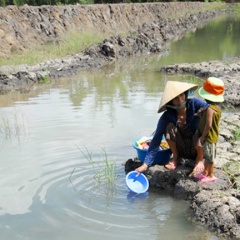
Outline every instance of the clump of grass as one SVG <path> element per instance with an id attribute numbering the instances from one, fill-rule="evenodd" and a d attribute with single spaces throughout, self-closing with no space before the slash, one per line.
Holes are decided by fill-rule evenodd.
<path id="1" fill-rule="evenodd" d="M 238 126 L 232 131 L 233 137 L 233 142 L 236 141 L 240 140 L 240 127 Z"/>
<path id="2" fill-rule="evenodd" d="M 240 10 L 240 3 L 235 3 L 233 9 L 234 12 L 239 12 Z"/>
<path id="3" fill-rule="evenodd" d="M 51 82 L 49 76 L 50 75 L 46 75 L 42 77 L 42 79 L 38 82 L 42 84 L 47 84 Z"/>
<path id="4" fill-rule="evenodd" d="M 16 65 L 25 64 L 32 65 L 44 61 L 51 59 L 61 58 L 66 56 L 80 52 L 94 44 L 102 41 L 107 37 L 103 33 L 90 31 L 70 30 L 69 31 L 60 36 L 59 40 L 31 49 L 25 51 L 20 53 L 13 52 L 9 58 L 4 58 L 0 59 L 0 66 L 9 65 Z"/>
<path id="5" fill-rule="evenodd" d="M 24 116 L 21 112 L 13 111 L 15 112 L 5 113 L 7 114 L 2 113 L 0 119 L 0 136 L 4 139 L 9 139 L 15 137 L 17 137 L 19 140 L 21 135 L 25 135 L 27 129 L 26 120 Z"/>
<path id="6" fill-rule="evenodd" d="M 114 185 L 116 181 L 117 177 L 117 174 L 115 168 L 116 166 L 115 161 L 111 161 L 108 157 L 106 151 L 102 148 L 101 147 L 102 152 L 103 153 L 99 154 L 99 161 L 94 161 L 93 154 L 92 152 L 88 152 L 90 151 L 86 148 L 85 147 L 85 152 L 76 145 L 83 155 L 88 161 L 90 166 L 94 173 L 94 180 L 95 180 L 97 184 L 101 184 Z M 73 173 L 72 171 L 71 176 Z"/>
<path id="7" fill-rule="evenodd" d="M 231 162 L 227 163 L 224 165 L 223 166 L 223 171 L 229 176 L 229 180 L 232 184 L 233 187 L 237 189 L 240 189 L 240 164 L 239 162 L 235 160 L 231 160 Z"/>

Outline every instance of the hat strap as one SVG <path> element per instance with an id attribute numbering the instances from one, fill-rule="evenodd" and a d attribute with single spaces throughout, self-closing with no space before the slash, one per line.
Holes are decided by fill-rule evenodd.
<path id="1" fill-rule="evenodd" d="M 207 78 L 204 84 L 203 89 L 207 92 L 211 94 L 218 95 L 222 95 L 224 91 L 224 86 L 217 85 L 213 83 Z"/>
<path id="2" fill-rule="evenodd" d="M 165 105 L 165 106 L 176 110 L 179 109 L 184 108 L 186 105 L 186 101 L 185 101 L 179 106 L 169 105 Z"/>

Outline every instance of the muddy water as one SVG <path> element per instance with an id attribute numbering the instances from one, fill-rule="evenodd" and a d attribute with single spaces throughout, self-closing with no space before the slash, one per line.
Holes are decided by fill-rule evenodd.
<path id="1" fill-rule="evenodd" d="M 86 71 L 68 79 L 60 79 L 51 83 L 38 86 L 29 93 L 17 93 L 0 96 L 0 143 L 1 147 L 0 156 L 0 190 L 0 236 L 1 240 L 30 239 L 38 240 L 47 239 L 79 239 L 83 240 L 94 239 L 129 239 L 159 239 L 219 239 L 200 226 L 190 223 L 188 205 L 182 201 L 174 199 L 161 193 L 149 192 L 145 195 L 137 196 L 130 194 L 126 186 L 124 169 L 121 163 L 137 155 L 131 144 L 135 138 L 150 134 L 154 130 L 159 116 L 156 112 L 158 107 L 165 82 L 170 79 L 201 83 L 201 79 L 197 79 L 189 76 L 167 76 L 157 71 L 161 65 L 180 62 L 194 62 L 217 59 L 222 59 L 240 54 L 239 37 L 239 19 L 225 17 L 211 22 L 206 26 L 193 32 L 170 46 L 171 51 L 164 54 L 141 56 L 123 60 L 99 70 Z M 111 170 L 111 166 L 115 167 L 114 176 L 106 173 Z"/>

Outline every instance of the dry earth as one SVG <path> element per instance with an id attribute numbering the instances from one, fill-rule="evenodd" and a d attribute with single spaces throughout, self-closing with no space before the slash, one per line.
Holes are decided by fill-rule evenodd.
<path id="1" fill-rule="evenodd" d="M 65 32 L 73 28 L 80 31 L 89 30 L 105 32 L 113 35 L 122 32 L 127 32 L 136 29 L 143 24 L 157 21 L 171 17 L 178 18 L 204 11 L 208 8 L 218 8 L 220 4 L 216 3 L 186 2 L 173 3 L 157 3 L 135 4 L 119 4 L 85 5 L 48 6 L 35 7 L 26 5 L 22 7 L 10 6 L 4 8 L 0 8 L 0 44 L 1 48 L 0 57 L 7 57 L 11 52 L 22 51 L 28 48 L 37 46 L 37 45 L 56 40 L 60 34 Z M 227 5 L 223 3 L 221 5 L 226 7 Z"/>

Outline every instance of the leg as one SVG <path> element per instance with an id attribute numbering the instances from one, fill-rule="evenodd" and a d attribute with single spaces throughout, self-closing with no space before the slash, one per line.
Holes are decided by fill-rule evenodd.
<path id="1" fill-rule="evenodd" d="M 212 163 L 213 164 L 209 164 L 208 171 L 208 175 L 206 175 L 210 178 L 213 178 L 214 177 L 213 172 L 214 168 L 214 164 Z"/>
<path id="2" fill-rule="evenodd" d="M 216 177 L 213 175 L 213 171 L 214 165 L 212 162 L 211 164 L 207 163 L 206 166 L 206 177 L 201 179 L 199 182 L 201 183 L 205 183 L 214 182 L 216 181 Z"/>
<path id="3" fill-rule="evenodd" d="M 206 146 L 207 146 L 206 151 L 206 157 L 205 162 L 206 162 L 204 174 L 205 172 L 206 176 L 205 178 L 200 180 L 201 183 L 215 182 L 216 178 L 213 174 L 214 168 L 214 164 L 213 159 L 214 159 L 216 155 L 215 154 L 215 144 L 209 143 L 207 143 Z"/>
<path id="4" fill-rule="evenodd" d="M 177 149 L 176 138 L 178 129 L 177 128 L 173 123 L 169 123 L 166 130 L 166 140 L 173 155 L 173 156 L 169 163 L 165 165 L 166 168 L 170 170 L 172 170 L 176 168 L 178 161 L 179 154 Z"/>
<path id="5" fill-rule="evenodd" d="M 193 170 L 190 174 L 189 176 L 191 177 L 193 176 L 200 179 L 205 177 L 202 172 L 203 172 L 205 168 L 203 162 L 204 153 L 202 145 L 199 140 L 198 133 L 197 131 L 193 138 L 194 143 L 197 154 L 195 165 L 194 169 Z"/>
<path id="6" fill-rule="evenodd" d="M 203 148 L 200 146 L 196 146 L 197 156 L 195 166 L 193 170 L 193 172 L 202 172 L 204 170 L 203 157 L 204 153 L 203 152 Z"/>
<path id="7" fill-rule="evenodd" d="M 197 152 L 196 164 L 198 164 L 198 163 L 203 161 L 203 148 L 201 146 L 197 146 L 195 147 Z"/>
<path id="8" fill-rule="evenodd" d="M 176 168 L 178 161 L 178 153 L 176 145 L 176 142 L 175 142 L 171 140 L 167 140 L 168 144 L 173 155 L 173 157 L 169 163 L 165 165 L 166 168 L 170 170 L 172 170 Z"/>
<path id="9" fill-rule="evenodd" d="M 204 168 L 203 175 L 207 176 L 208 174 L 209 169 L 209 165 L 206 161 L 204 164 L 205 167 Z"/>
<path id="10" fill-rule="evenodd" d="M 204 145 L 204 150 L 206 158 L 205 158 L 207 166 L 206 174 L 208 178 L 209 177 L 212 178 L 213 177 L 214 163 L 214 159 L 216 155 L 216 144 L 210 143 L 211 142 L 206 142 Z"/>

